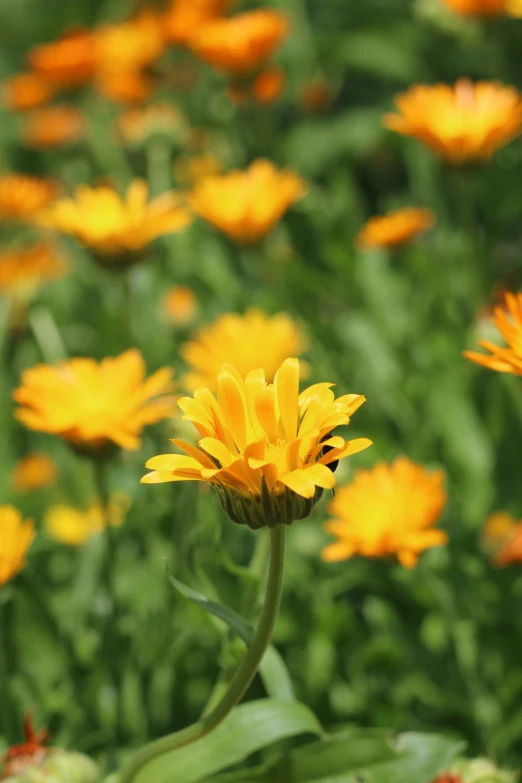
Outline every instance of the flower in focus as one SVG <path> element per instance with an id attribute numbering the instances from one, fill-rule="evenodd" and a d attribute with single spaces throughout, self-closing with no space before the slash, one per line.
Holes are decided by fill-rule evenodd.
<path id="1" fill-rule="evenodd" d="M 178 402 L 186 420 L 192 421 L 201 437 L 197 447 L 180 440 L 172 441 L 187 454 L 168 454 L 151 458 L 146 466 L 154 471 L 143 477 L 142 483 L 159 483 L 189 480 L 207 482 L 214 485 L 224 509 L 235 522 L 257 528 L 291 522 L 307 517 L 324 489 L 335 487 L 335 477 L 330 465 L 371 445 L 366 437 L 347 442 L 341 437 L 331 435 L 335 428 L 349 423 L 351 415 L 366 401 L 362 395 L 351 394 L 336 399 L 329 383 L 315 384 L 299 394 L 299 361 L 291 357 L 282 363 L 272 384 L 266 384 L 263 369 L 252 370 L 244 379 L 232 365 L 222 366 L 217 379 L 217 397 L 207 388 L 198 388 L 192 397 L 181 398 Z"/>
<path id="2" fill-rule="evenodd" d="M 24 521 L 19 511 L 10 505 L 0 505 L 0 585 L 4 584 L 22 569 L 25 563 L 26 554 L 35 536 L 34 524 L 31 519 Z"/>
<path id="3" fill-rule="evenodd" d="M 0 295 L 10 296 L 19 300 L 29 301 L 42 284 L 61 278 L 67 273 L 67 268 L 53 247 L 43 242 L 23 249 L 16 250 L 12 249 L 0 252 Z"/>
<path id="4" fill-rule="evenodd" d="M 9 747 L 1 760 L 4 768 L 0 770 L 3 774 L 2 779 L 7 778 L 12 779 L 11 776 L 19 775 L 32 766 L 39 765 L 47 755 L 48 749 L 43 745 L 48 740 L 49 735 L 46 729 L 42 729 L 37 732 L 35 732 L 32 720 L 29 716 L 24 720 L 25 740 L 23 743 Z"/>
<path id="5" fill-rule="evenodd" d="M 41 364 L 23 371 L 20 387 L 13 392 L 13 398 L 20 406 L 15 412 L 15 417 L 30 429 L 60 436 L 82 451 L 100 453 L 112 444 L 127 450 L 139 448 L 141 431 L 145 426 L 172 416 L 174 411 L 174 398 L 172 394 L 172 371 L 168 368 L 161 369 L 145 380 L 145 363 L 139 351 L 131 349 L 116 357 L 104 359 L 99 363 L 90 358 L 75 358 L 54 366 Z"/>
<path id="6" fill-rule="evenodd" d="M 67 505 L 54 505 L 47 510 L 44 519 L 44 524 L 47 532 L 55 540 L 73 547 L 80 546 L 105 529 L 107 524 L 114 527 L 120 527 L 130 506 L 129 498 L 122 493 L 113 493 L 110 498 L 106 513 L 99 502 L 94 501 L 83 511 Z"/>
<path id="7" fill-rule="evenodd" d="M 83 186 L 78 187 L 74 198 L 65 198 L 56 202 L 41 218 L 42 225 L 71 236 L 95 253 L 98 261 L 107 265 L 125 267 L 139 259 L 140 255 L 157 237 L 182 230 L 191 220 L 189 213 L 181 204 L 179 197 L 174 192 L 167 192 L 149 202 L 147 183 L 143 180 L 133 180 L 124 199 L 111 187 L 104 185 L 95 187 Z"/>
<path id="8" fill-rule="evenodd" d="M 518 0 L 442 0 L 443 3 L 451 10 L 464 15 L 481 17 L 496 16 L 503 14 L 519 16 L 521 15 L 522 6 Z"/>
<path id="9" fill-rule="evenodd" d="M 289 24 L 286 16 L 272 9 L 258 9 L 252 11 L 241 13 L 233 17 L 213 20 L 199 26 L 189 42 L 190 47 L 195 54 L 215 68 L 231 73 L 249 73 L 263 64 L 272 54 L 288 33 Z"/>
<path id="10" fill-rule="evenodd" d="M 189 203 L 195 212 L 213 226 L 239 243 L 254 243 L 260 240 L 273 229 L 291 205 L 304 196 L 307 190 L 305 182 L 299 175 L 288 169 L 278 170 L 269 160 L 259 159 L 252 163 L 246 171 L 237 170 L 221 175 L 207 177 L 197 182 L 189 197 Z"/>
<path id="11" fill-rule="evenodd" d="M 417 237 L 432 227 L 435 221 L 435 216 L 433 212 L 427 209 L 405 208 L 385 215 L 371 218 L 365 225 L 356 239 L 357 246 L 362 250 L 377 248 L 395 248 L 404 244 Z"/>
<path id="12" fill-rule="evenodd" d="M 24 123 L 23 140 L 26 146 L 38 149 L 49 149 L 76 142 L 84 135 L 85 123 L 82 113 L 73 105 L 61 105 L 45 108 L 31 114 Z"/>
<path id="13" fill-rule="evenodd" d="M 474 362 L 496 371 L 518 375 L 522 375 L 522 294 L 516 294 L 508 292 L 505 296 L 505 305 L 501 305 L 495 308 L 492 323 L 498 330 L 507 343 L 507 347 L 501 347 L 487 340 L 479 340 L 479 345 L 486 350 L 489 354 L 470 351 L 464 351 L 464 356 Z"/>
<path id="14" fill-rule="evenodd" d="M 196 299 L 193 292 L 190 288 L 182 286 L 175 286 L 168 291 L 163 301 L 163 307 L 169 321 L 176 326 L 185 326 L 193 320 L 197 312 L 198 307 Z"/>
<path id="15" fill-rule="evenodd" d="M 448 538 L 445 532 L 432 528 L 440 516 L 446 501 L 446 493 L 443 487 L 444 475 L 440 470 L 429 473 L 424 467 L 400 456 L 391 464 L 380 462 L 371 470 L 359 470 L 350 484 L 340 488 L 327 509 L 336 518 L 326 523 L 325 529 L 337 537 L 337 541 L 327 546 L 321 555 L 325 561 L 332 562 L 346 560 L 357 554 L 367 557 L 381 557 L 395 554 L 404 567 L 411 568 L 416 565 L 419 554 L 426 549 L 444 544 Z"/>
<path id="16" fill-rule="evenodd" d="M 483 532 L 483 545 L 492 557 L 494 565 L 501 567 L 517 562 L 522 562 L 522 520 L 517 521 L 510 515 L 504 512 L 494 512 L 486 521 Z"/>
<path id="17" fill-rule="evenodd" d="M 259 103 L 266 104 L 272 103 L 279 98 L 284 88 L 285 77 L 282 69 L 274 67 L 262 71 L 255 79 L 252 85 L 252 95 Z"/>
<path id="18" fill-rule="evenodd" d="M 187 129 L 185 120 L 181 113 L 171 104 L 158 102 L 142 108 L 131 108 L 120 115 L 117 124 L 119 136 L 124 143 L 128 145 L 138 146 L 146 144 L 153 138 L 162 137 L 173 141 L 180 145 L 186 143 Z"/>
<path id="19" fill-rule="evenodd" d="M 268 382 L 272 382 L 279 367 L 287 355 L 300 355 L 307 348 L 302 329 L 285 313 L 279 313 L 273 316 L 267 314 L 261 310 L 254 308 L 247 311 L 244 315 L 229 313 L 222 315 L 213 323 L 201 327 L 190 341 L 180 346 L 180 355 L 192 370 L 182 378 L 183 387 L 193 391 L 202 385 L 215 392 L 219 370 L 223 364 L 230 363 L 244 379 L 251 371 L 261 367 Z"/>
<path id="20" fill-rule="evenodd" d="M 515 88 L 507 87 L 495 82 L 479 82 L 475 84 L 464 78 L 457 81 L 454 87 L 442 84 L 432 86 L 415 85 L 396 99 L 398 114 L 386 114 L 383 120 L 386 127 L 401 134 L 414 137 L 430 147 L 449 163 L 459 165 L 474 161 L 487 160 L 500 148 L 522 133 L 522 96 Z"/>
<path id="21" fill-rule="evenodd" d="M 3 92 L 3 102 L 9 109 L 21 111 L 29 110 L 40 107 L 51 100 L 55 91 L 53 87 L 48 81 L 37 74 L 28 72 L 13 76 L 3 82 L 2 88 Z"/>
<path id="22" fill-rule="evenodd" d="M 58 186 L 53 180 L 38 178 L 21 174 L 12 173 L 0 175 L 0 221 L 32 221 L 40 211 L 48 206 L 55 198 L 58 192 Z"/>
<path id="23" fill-rule="evenodd" d="M 198 29 L 205 23 L 220 17 L 235 0 L 171 0 L 163 17 L 164 32 L 168 41 L 175 44 L 183 45 L 188 43 L 194 34 L 194 31 Z"/>
<path id="24" fill-rule="evenodd" d="M 49 455 L 35 452 L 27 455 L 17 463 L 11 475 L 11 482 L 14 488 L 18 492 L 31 492 L 54 484 L 57 477 L 57 470 L 56 463 Z"/>
<path id="25" fill-rule="evenodd" d="M 34 47 L 29 54 L 29 63 L 31 67 L 37 74 L 46 79 L 52 84 L 62 87 L 69 87 L 84 84 L 89 81 L 95 72 L 96 64 L 96 52 L 94 35 L 89 31 L 81 28 L 77 28 L 63 34 L 61 38 L 56 41 Z"/>

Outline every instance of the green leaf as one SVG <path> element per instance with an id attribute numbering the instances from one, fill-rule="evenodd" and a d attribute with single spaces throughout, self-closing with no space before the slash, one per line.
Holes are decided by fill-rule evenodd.
<path id="1" fill-rule="evenodd" d="M 136 777 L 135 783 L 194 783 L 205 780 L 216 773 L 243 761 L 252 754 L 283 739 L 302 734 L 322 735 L 323 731 L 315 716 L 305 705 L 295 702 L 265 699 L 248 703 L 235 708 L 221 724 L 208 735 L 190 745 L 165 754 L 146 765 Z"/>

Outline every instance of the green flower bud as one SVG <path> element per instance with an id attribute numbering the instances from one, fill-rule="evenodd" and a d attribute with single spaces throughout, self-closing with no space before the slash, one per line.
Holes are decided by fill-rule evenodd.
<path id="1" fill-rule="evenodd" d="M 83 754 L 56 749 L 48 751 L 41 761 L 27 767 L 22 771 L 4 779 L 4 783 L 99 783 L 100 775 L 97 765 L 89 758 Z"/>
<path id="2" fill-rule="evenodd" d="M 462 783 L 515 783 L 518 778 L 517 774 L 513 772 L 499 769 L 489 760 L 484 758 L 478 758 L 471 760 L 462 760 L 456 763 L 450 770 L 453 775 L 457 775 L 462 779 Z"/>
<path id="3" fill-rule="evenodd" d="M 246 525 L 255 531 L 263 527 L 272 528 L 279 524 L 291 525 L 294 521 L 307 518 L 323 493 L 323 489 L 317 486 L 314 497 L 307 499 L 287 488 L 277 494 L 270 492 L 263 478 L 261 495 L 246 495 L 224 486 L 216 486 L 216 490 L 223 509 L 234 522 Z"/>

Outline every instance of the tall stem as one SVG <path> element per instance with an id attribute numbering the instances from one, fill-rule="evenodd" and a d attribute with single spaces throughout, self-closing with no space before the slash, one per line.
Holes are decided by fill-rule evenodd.
<path id="1" fill-rule="evenodd" d="M 7 616 L 6 605 L 0 600 L 0 704 L 2 708 L 2 719 L 5 736 L 9 744 L 13 744 L 16 740 L 16 722 L 14 706 L 11 697 L 10 688 L 9 655 L 7 635 Z"/>
<path id="2" fill-rule="evenodd" d="M 254 678 L 271 638 L 278 613 L 282 594 L 285 544 L 285 525 L 278 525 L 270 531 L 271 545 L 270 566 L 264 604 L 256 634 L 228 687 L 227 691 L 212 711 L 187 728 L 151 743 L 137 752 L 124 770 L 120 778 L 120 783 L 131 783 L 144 765 L 163 754 L 180 748 L 194 742 L 209 733 L 221 723 L 244 696 Z"/>

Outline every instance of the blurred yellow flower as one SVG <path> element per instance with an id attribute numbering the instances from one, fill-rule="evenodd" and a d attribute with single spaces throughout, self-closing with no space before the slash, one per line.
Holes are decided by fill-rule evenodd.
<path id="1" fill-rule="evenodd" d="M 150 65 L 162 55 L 165 48 L 165 41 L 159 16 L 150 12 L 146 12 L 134 18 L 118 24 L 109 24 L 99 27 L 94 33 L 94 38 L 96 66 L 99 71 L 119 72 L 134 72 Z"/>
<path id="2" fill-rule="evenodd" d="M 522 294 L 516 294 L 508 292 L 505 295 L 505 304 L 495 307 L 492 321 L 507 343 L 507 347 L 501 347 L 487 340 L 479 340 L 479 345 L 492 355 L 471 351 L 465 351 L 464 356 L 474 362 L 496 371 L 518 375 L 522 375 Z"/>
<path id="3" fill-rule="evenodd" d="M 163 307 L 169 321 L 176 326 L 184 326 L 190 323 L 194 318 L 198 310 L 198 306 L 196 298 L 193 292 L 190 288 L 182 286 L 173 286 L 166 294 L 163 301 Z"/>
<path id="4" fill-rule="evenodd" d="M 80 546 L 105 529 L 107 523 L 111 526 L 117 527 L 122 524 L 130 505 L 130 499 L 123 493 L 113 493 L 110 498 L 106 512 L 98 501 L 91 502 L 87 508 L 82 511 L 70 506 L 58 504 L 50 507 L 45 514 L 44 523 L 47 533 L 55 540 L 73 547 Z"/>
<path id="5" fill-rule="evenodd" d="M 231 17 L 209 21 L 197 27 L 189 42 L 189 46 L 196 55 L 215 68 L 232 73 L 248 73 L 262 65 L 272 54 L 288 33 L 289 23 L 287 17 L 275 10 L 266 8 L 241 13 Z"/>
<path id="6" fill-rule="evenodd" d="M 385 215 L 371 218 L 365 225 L 356 239 L 357 246 L 362 250 L 377 248 L 396 248 L 416 238 L 434 225 L 435 219 L 434 213 L 427 209 L 405 208 Z"/>
<path id="7" fill-rule="evenodd" d="M 172 372 L 169 367 L 161 369 L 145 380 L 145 363 L 139 351 L 133 348 L 116 357 L 104 359 L 99 363 L 89 358 L 75 358 L 54 366 L 41 364 L 23 371 L 20 387 L 13 392 L 13 398 L 21 407 L 15 410 L 15 417 L 30 429 L 57 435 L 70 442 L 80 450 L 98 452 L 113 444 L 125 449 L 139 448 L 141 431 L 145 426 L 169 417 L 174 413 L 175 401 L 172 395 Z"/>
<path id="8" fill-rule="evenodd" d="M 176 182 L 182 186 L 192 186 L 197 182 L 207 177 L 219 175 L 222 170 L 221 160 L 215 155 L 211 153 L 197 155 L 189 156 L 182 155 L 178 156 L 174 164 L 173 171 Z"/>
<path id="9" fill-rule="evenodd" d="M 336 399 L 329 383 L 315 384 L 299 394 L 299 361 L 291 357 L 283 362 L 275 376 L 273 384 L 266 384 L 263 369 L 254 370 L 244 379 L 232 365 L 222 366 L 217 379 L 217 399 L 207 387 L 196 390 L 193 397 L 182 398 L 178 402 L 186 420 L 192 421 L 202 438 L 198 443 L 199 448 L 180 440 L 172 441 L 187 454 L 168 454 L 155 457 L 146 463 L 152 471 L 141 480 L 145 483 L 157 483 L 190 480 L 209 482 L 215 486 L 224 509 L 234 521 L 256 528 L 290 522 L 307 516 L 325 488 L 334 488 L 335 476 L 329 465 L 368 447 L 372 441 L 362 438 L 347 442 L 331 433 L 336 427 L 348 424 L 351 416 L 366 400 L 362 395 L 351 394 Z"/>
<path id="10" fill-rule="evenodd" d="M 58 193 L 58 187 L 56 183 L 49 179 L 38 178 L 21 174 L 13 173 L 0 175 L 0 221 L 32 221 L 42 209 L 46 208 L 54 200 Z"/>
<path id="11" fill-rule="evenodd" d="M 95 187 L 83 186 L 78 187 L 74 198 L 65 198 L 56 202 L 41 218 L 42 225 L 72 236 L 97 255 L 97 260 L 110 266 L 126 266 L 139 259 L 140 255 L 157 237 L 182 230 L 191 220 L 190 214 L 181 204 L 179 197 L 173 192 L 167 192 L 149 202 L 147 183 L 143 180 L 133 180 L 124 199 L 111 187 L 104 185 Z"/>
<path id="12" fill-rule="evenodd" d="M 284 72 L 281 68 L 273 67 L 261 72 L 255 79 L 252 85 L 252 95 L 259 103 L 266 104 L 270 104 L 277 100 L 283 92 L 285 81 L 285 76 Z"/>
<path id="13" fill-rule="evenodd" d="M 40 107 L 51 100 L 55 91 L 53 87 L 46 79 L 35 73 L 28 72 L 19 74 L 6 79 L 2 84 L 3 102 L 9 109 L 21 111 L 29 110 Z"/>
<path id="14" fill-rule="evenodd" d="M 54 248 L 44 242 L 18 250 L 11 249 L 0 252 L 0 295 L 12 296 L 20 299 L 29 300 L 43 283 L 61 278 L 67 274 L 67 267 Z"/>
<path id="15" fill-rule="evenodd" d="M 81 112 L 73 105 L 60 105 L 41 109 L 28 116 L 23 127 L 23 141 L 26 146 L 38 149 L 48 149 L 58 147 L 76 142 L 83 136 L 85 129 L 85 121 Z"/>
<path id="16" fill-rule="evenodd" d="M 441 513 L 446 501 L 446 493 L 443 487 L 444 475 L 440 470 L 429 473 L 424 467 L 400 456 L 391 464 L 380 462 L 371 470 L 356 471 L 354 481 L 338 490 L 328 509 L 335 519 L 325 524 L 325 529 L 339 539 L 325 548 L 322 554 L 323 559 L 329 562 L 346 560 L 357 554 L 367 557 L 381 557 L 395 554 L 402 565 L 408 568 L 414 567 L 421 552 L 428 548 L 444 544 L 448 538 L 445 532 L 433 528 Z"/>
<path id="17" fill-rule="evenodd" d="M 1 505 L 0 510 L 0 585 L 4 584 L 23 568 L 26 554 L 35 536 L 34 525 L 31 519 L 24 521 L 19 511 L 10 505 Z"/>
<path id="18" fill-rule="evenodd" d="M 236 170 L 226 174 L 207 177 L 197 182 L 189 197 L 189 202 L 196 214 L 236 241 L 242 243 L 254 243 L 260 240 L 273 229 L 291 205 L 306 195 L 307 185 L 299 175 L 288 169 L 278 170 L 269 160 L 259 159 L 252 163 L 246 171 Z"/>
<path id="19" fill-rule="evenodd" d="M 219 316 L 215 322 L 201 327 L 190 341 L 181 345 L 179 353 L 192 370 L 182 378 L 182 387 L 193 390 L 203 386 L 215 391 L 219 370 L 223 364 L 232 364 L 244 379 L 251 371 L 261 367 L 268 382 L 272 382 L 276 372 L 284 359 L 290 355 L 298 355 L 305 351 L 307 346 L 301 327 L 285 313 L 270 315 L 257 308 L 251 308 L 244 315 L 229 313 Z"/>
<path id="20" fill-rule="evenodd" d="M 163 18 L 163 27 L 166 38 L 169 42 L 182 45 L 187 43 L 192 37 L 195 31 L 206 22 L 218 18 L 230 7 L 235 0 L 170 0 Z"/>
<path id="21" fill-rule="evenodd" d="M 501 567 L 517 562 L 522 562 L 522 521 L 517 521 L 510 515 L 504 512 L 495 512 L 489 516 L 485 523 L 483 533 L 483 544 L 492 556 L 492 561 L 494 565 Z"/>
<path id="22" fill-rule="evenodd" d="M 137 145 L 146 144 L 151 138 L 161 136 L 170 139 L 178 144 L 184 144 L 187 136 L 187 127 L 185 119 L 179 111 L 171 104 L 163 102 L 157 102 L 141 108 L 131 108 L 119 115 L 117 122 L 118 135 L 124 144 L 131 145 Z"/>
<path id="23" fill-rule="evenodd" d="M 514 88 L 504 86 L 496 82 L 479 82 L 475 84 L 464 78 L 457 81 L 454 87 L 442 84 L 432 86 L 415 85 L 396 99 L 398 114 L 385 114 L 383 121 L 385 126 L 401 134 L 414 137 L 430 147 L 449 163 L 456 165 L 464 164 L 472 161 L 487 160 L 500 148 L 522 133 L 522 95 Z"/>
<path id="24" fill-rule="evenodd" d="M 96 51 L 94 35 L 89 31 L 81 28 L 76 28 L 66 32 L 56 41 L 34 47 L 30 52 L 28 58 L 31 68 L 38 74 L 57 86 L 64 87 L 76 86 L 88 82 L 94 74 L 96 67 Z"/>
<path id="25" fill-rule="evenodd" d="M 481 16 L 485 17 L 503 14 L 520 16 L 522 11 L 522 3 L 518 0 L 441 0 L 451 10 L 461 14 L 472 16 Z"/>
<path id="26" fill-rule="evenodd" d="M 53 485 L 56 481 L 57 475 L 57 468 L 53 459 L 47 454 L 35 452 L 27 455 L 17 463 L 11 474 L 11 483 L 17 492 L 30 492 Z"/>

